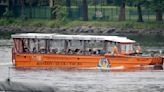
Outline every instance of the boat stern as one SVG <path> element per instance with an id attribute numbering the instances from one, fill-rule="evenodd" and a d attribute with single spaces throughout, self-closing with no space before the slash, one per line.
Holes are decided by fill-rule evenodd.
<path id="1" fill-rule="evenodd" d="M 163 62 L 164 58 L 162 57 L 153 57 L 151 63 L 151 65 L 163 65 Z"/>

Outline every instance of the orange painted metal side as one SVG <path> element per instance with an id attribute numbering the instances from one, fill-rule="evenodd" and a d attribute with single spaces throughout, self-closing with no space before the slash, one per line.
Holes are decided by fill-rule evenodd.
<path id="1" fill-rule="evenodd" d="M 16 57 L 16 66 L 22 66 L 39 67 L 47 67 L 64 68 L 86 68 L 97 67 L 97 65 L 100 59 L 104 57 L 105 56 L 84 56 L 68 55 L 63 55 L 47 54 L 17 54 Z"/>
<path id="2" fill-rule="evenodd" d="M 107 56 L 109 63 L 110 61 L 111 67 L 123 66 L 126 67 L 138 66 L 153 65 L 157 65 L 155 64 L 162 65 L 163 63 L 162 57 L 151 57 L 137 56 L 132 56 L 117 54 L 119 55 L 112 56 L 114 55 L 106 55 L 106 58 Z"/>
<path id="3" fill-rule="evenodd" d="M 107 59 L 110 65 L 110 67 L 119 67 L 117 66 L 131 67 L 140 65 L 142 66 L 147 65 L 162 64 L 163 62 L 161 57 L 152 57 L 134 56 L 122 55 L 118 55 L 112 56 L 114 55 L 97 56 L 88 56 L 70 55 L 66 55 L 48 54 L 17 54 L 16 56 L 16 60 L 15 64 L 16 66 L 27 67 L 46 67 L 63 68 L 94 68 L 98 67 L 98 66 L 100 59 L 104 58 L 108 58 Z"/>

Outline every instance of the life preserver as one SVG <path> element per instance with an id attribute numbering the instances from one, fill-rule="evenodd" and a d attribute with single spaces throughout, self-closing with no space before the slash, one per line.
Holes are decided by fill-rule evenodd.
<path id="1" fill-rule="evenodd" d="M 97 66 L 99 67 L 97 68 L 104 69 L 109 69 L 110 67 L 110 65 L 107 59 L 108 58 L 101 58 L 99 61 Z"/>

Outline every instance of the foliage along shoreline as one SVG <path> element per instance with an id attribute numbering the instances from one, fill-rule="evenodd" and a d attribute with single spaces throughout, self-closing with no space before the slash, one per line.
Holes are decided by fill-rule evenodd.
<path id="1" fill-rule="evenodd" d="M 144 23 L 128 21 L 123 22 L 115 21 L 83 21 L 75 20 L 77 21 L 61 19 L 59 20 L 54 20 L 36 19 L 25 20 L 19 19 L 15 19 L 9 18 L 11 19 L 7 19 L 3 18 L 5 19 L 0 19 L 0 38 L 10 38 L 10 35 L 16 33 L 27 33 L 32 32 L 51 33 L 55 33 L 74 34 L 91 34 L 96 35 L 94 34 L 101 35 L 160 35 L 164 36 L 164 22 L 144 22 Z"/>
<path id="2" fill-rule="evenodd" d="M 132 35 L 159 35 L 164 36 L 164 30 L 162 29 L 141 29 L 129 28 L 125 28 L 109 27 L 100 27 L 90 26 L 82 25 L 84 26 L 68 27 L 70 28 L 66 27 L 58 27 L 52 28 L 43 26 L 41 27 L 27 27 L 29 26 L 25 27 L 15 26 L 9 25 L 11 26 L 7 25 L 9 26 L 0 26 L 0 38 L 10 38 L 11 33 L 12 34 L 19 33 L 53 33 L 70 34 L 81 34 L 98 35 L 121 35 L 125 36 Z"/>
<path id="3" fill-rule="evenodd" d="M 75 20 L 61 19 L 54 20 L 38 19 L 30 19 L 26 20 L 18 19 L 9 18 L 9 19 L 4 18 L 3 20 L 1 17 L 0 22 L 0 26 L 6 26 L 23 27 L 42 27 L 57 28 L 61 27 L 68 28 L 84 26 L 101 27 L 121 28 L 130 29 L 130 28 L 137 29 L 147 29 L 147 30 L 149 29 L 160 30 L 164 29 L 164 22 L 153 22 L 155 21 L 151 22 L 152 21 L 146 22 L 144 22 L 140 23 L 142 22 L 126 21 L 121 21 L 123 22 L 117 21 L 100 21 L 102 20 L 96 21 L 83 21 L 77 20 L 73 21 Z"/>

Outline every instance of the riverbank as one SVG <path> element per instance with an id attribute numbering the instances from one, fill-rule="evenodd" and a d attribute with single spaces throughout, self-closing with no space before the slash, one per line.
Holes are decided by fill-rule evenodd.
<path id="1" fill-rule="evenodd" d="M 54 28 L 46 27 L 24 27 L 12 26 L 8 25 L 10 26 L 0 26 L 0 34 L 1 32 L 0 36 L 6 36 L 4 35 L 9 36 L 10 34 L 19 33 L 55 33 L 72 34 L 90 34 L 107 35 L 160 35 L 164 36 L 164 29 L 140 29 L 128 28 L 124 28 L 108 27 L 102 27 L 88 26 L 82 25 L 84 26 L 68 27 L 70 28 L 66 27 L 58 27 Z"/>
<path id="2" fill-rule="evenodd" d="M 25 33 L 29 32 L 53 33 L 75 34 L 89 34 L 108 35 L 149 35 L 164 35 L 164 22 L 143 22 L 143 23 L 132 21 L 121 21 L 123 22 L 117 21 L 85 21 L 75 20 L 77 21 L 61 19 L 62 20 L 53 20 L 35 19 L 30 19 L 26 20 L 18 19 L 11 19 L 13 18 L 8 19 L 4 18 L 5 19 L 0 19 L 0 36 L 2 39 L 2 36 L 7 37 L 14 33 Z"/>
<path id="3" fill-rule="evenodd" d="M 123 22 L 117 21 L 83 21 L 75 20 L 77 21 L 61 19 L 62 20 L 53 20 L 35 19 L 30 19 L 26 20 L 18 19 L 7 19 L 3 18 L 5 19 L 0 19 L 0 36 L 8 36 L 14 33 L 23 33 L 32 32 L 51 33 L 55 33 L 74 34 L 90 34 L 109 35 L 141 35 L 139 34 L 146 35 L 164 35 L 164 22 L 143 22 L 143 23 L 132 21 L 121 21 Z"/>
<path id="4" fill-rule="evenodd" d="M 100 27 L 121 28 L 127 29 L 131 28 L 136 29 L 152 29 L 157 30 L 164 29 L 164 22 L 148 21 L 142 22 L 130 21 L 128 20 L 124 21 L 120 21 L 112 20 L 114 21 L 108 20 L 101 20 L 89 21 L 91 20 L 87 21 L 73 20 L 64 19 L 66 18 L 62 19 L 53 20 L 47 19 L 31 19 L 23 20 L 19 18 L 17 19 L 10 18 L 8 19 L 4 18 L 0 18 L 0 26 L 8 26 L 25 27 L 47 27 L 52 28 L 63 27 L 70 28 L 80 26 L 85 26 Z"/>

